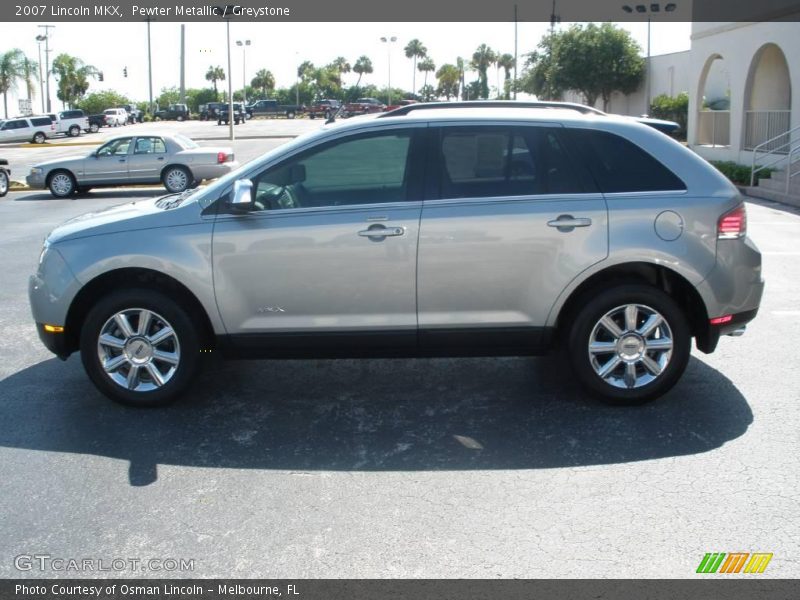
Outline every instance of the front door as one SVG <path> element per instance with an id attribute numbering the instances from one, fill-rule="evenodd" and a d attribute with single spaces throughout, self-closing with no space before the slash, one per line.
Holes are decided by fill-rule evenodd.
<path id="1" fill-rule="evenodd" d="M 416 346 L 416 258 L 421 208 L 421 179 L 418 175 L 418 128 L 406 128 L 373 134 L 352 135 L 305 151 L 253 175 L 255 211 L 244 214 L 219 214 L 213 233 L 214 283 L 218 307 L 231 341 L 283 357 L 312 348 L 314 354 L 358 355 L 376 350 Z"/>
<path id="2" fill-rule="evenodd" d="M 132 141 L 132 137 L 125 137 L 111 140 L 99 148 L 96 153 L 88 157 L 84 162 L 84 171 L 83 182 L 95 184 L 119 184 L 128 182 L 128 163 L 130 146 Z"/>

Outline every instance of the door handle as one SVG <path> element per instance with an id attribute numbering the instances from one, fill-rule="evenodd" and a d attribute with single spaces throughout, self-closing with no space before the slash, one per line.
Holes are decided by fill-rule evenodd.
<path id="1" fill-rule="evenodd" d="M 591 218 L 584 218 L 582 217 L 576 218 L 571 215 L 561 215 L 557 218 L 547 222 L 547 226 L 556 228 L 562 232 L 570 232 L 576 227 L 584 227 L 591 226 L 592 222 Z"/>
<path id="2" fill-rule="evenodd" d="M 159 161 L 163 161 L 164 159 L 164 157 L 158 157 L 157 160 Z"/>
<path id="3" fill-rule="evenodd" d="M 126 162 L 126 159 L 119 159 L 119 162 L 123 163 Z"/>
<path id="4" fill-rule="evenodd" d="M 362 237 L 376 238 L 380 238 L 394 236 L 402 236 L 405 232 L 405 227 L 385 227 L 381 225 L 373 226 L 367 229 L 359 231 L 358 235 Z"/>

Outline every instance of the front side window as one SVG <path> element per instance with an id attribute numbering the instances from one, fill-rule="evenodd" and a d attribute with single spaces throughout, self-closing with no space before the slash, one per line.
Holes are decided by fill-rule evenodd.
<path id="1" fill-rule="evenodd" d="M 541 127 L 456 127 L 442 129 L 440 141 L 440 154 L 439 185 L 441 198 L 474 198 L 528 195 L 578 193 L 584 192 L 583 178 L 576 173 L 576 168 L 554 129 Z"/>
<path id="2" fill-rule="evenodd" d="M 408 166 L 411 143 L 411 132 L 404 131 L 362 136 L 332 143 L 320 149 L 312 150 L 272 168 L 253 178 L 256 209 L 261 210 L 297 208 L 310 208 L 396 202 L 407 200 L 408 194 Z"/>
<path id="3" fill-rule="evenodd" d="M 113 140 L 100 147 L 97 152 L 97 156 L 114 156 L 127 155 L 132 138 L 128 137 Z"/>

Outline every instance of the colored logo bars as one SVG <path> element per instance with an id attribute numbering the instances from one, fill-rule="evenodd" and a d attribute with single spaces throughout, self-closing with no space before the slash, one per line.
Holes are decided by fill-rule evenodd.
<path id="1" fill-rule="evenodd" d="M 721 574 L 734 574 L 742 572 L 750 574 L 763 573 L 766 569 L 773 556 L 773 553 L 706 553 L 696 570 L 697 573 L 710 574 L 718 573 Z"/>

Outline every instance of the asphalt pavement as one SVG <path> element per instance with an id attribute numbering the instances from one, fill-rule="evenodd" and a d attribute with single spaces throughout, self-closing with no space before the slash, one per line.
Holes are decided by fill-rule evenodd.
<path id="1" fill-rule="evenodd" d="M 91 386 L 76 355 L 63 363 L 48 353 L 37 339 L 27 303 L 27 277 L 35 268 L 43 238 L 57 223 L 88 210 L 161 193 L 157 190 L 95 192 L 68 200 L 54 200 L 45 192 L 15 192 L 0 201 L 0 329 L 4 336 L 0 356 L 0 577 L 113 576 L 319 578 L 377 577 L 524 578 L 691 578 L 706 552 L 770 552 L 775 555 L 762 577 L 798 577 L 800 550 L 800 376 L 795 342 L 800 336 L 800 215 L 793 209 L 770 203 L 749 203 L 749 232 L 763 252 L 767 287 L 760 313 L 742 338 L 724 338 L 713 356 L 693 351 L 688 370 L 674 390 L 655 403 L 639 408 L 608 408 L 587 397 L 556 357 L 410 360 L 250 361 L 211 364 L 185 399 L 166 409 L 136 410 L 112 404 Z M 185 569 L 152 571 L 153 562 L 102 573 L 19 569 L 19 555 L 70 559 L 186 559 Z"/>

